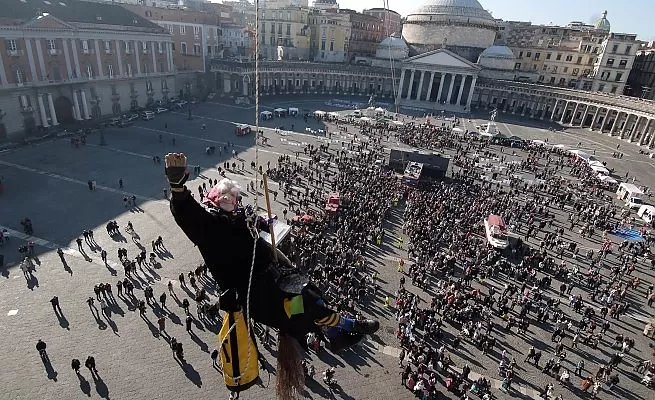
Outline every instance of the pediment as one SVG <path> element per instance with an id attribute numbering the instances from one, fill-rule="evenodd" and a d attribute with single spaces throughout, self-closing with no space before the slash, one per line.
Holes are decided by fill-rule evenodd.
<path id="1" fill-rule="evenodd" d="M 49 14 L 45 14 L 32 19 L 25 24 L 26 27 L 44 29 L 69 29 L 71 30 L 75 28 L 71 25 Z"/>
<path id="2" fill-rule="evenodd" d="M 433 51 L 418 55 L 405 60 L 406 63 L 419 64 L 465 69 L 480 70 L 480 67 L 450 51 L 445 49 L 438 49 Z"/>

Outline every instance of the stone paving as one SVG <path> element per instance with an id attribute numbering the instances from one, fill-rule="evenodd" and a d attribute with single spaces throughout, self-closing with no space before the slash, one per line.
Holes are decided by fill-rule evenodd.
<path id="1" fill-rule="evenodd" d="M 183 395 L 195 398 L 228 397 L 220 375 L 212 366 L 208 353 L 216 346 L 215 327 L 196 320 L 193 336 L 185 332 L 181 300 L 191 295 L 177 284 L 177 276 L 202 262 L 198 253 L 174 224 L 162 191 L 167 187 L 162 166 L 152 159 L 173 150 L 187 153 L 191 165 L 201 165 L 202 173 L 187 184 L 193 190 L 208 178 L 220 178 L 215 168 L 231 156 L 224 151 L 209 156 L 204 153 L 207 146 L 233 143 L 245 164 L 244 172 L 228 175 L 245 185 L 254 178 L 248 166 L 256 155 L 253 136 L 235 137 L 233 124 L 253 121 L 254 108 L 211 104 L 197 104 L 192 121 L 180 113 L 161 114 L 153 121 L 138 121 L 133 127 L 106 129 L 107 146 L 100 146 L 98 138 L 91 136 L 87 145 L 76 149 L 62 139 L 0 153 L 0 171 L 6 189 L 0 196 L 0 225 L 11 230 L 12 240 L 0 249 L 6 260 L 0 283 L 0 332 L 3 336 L 4 361 L 0 366 L 0 399 L 59 399 L 63 398 L 174 399 Z M 400 386 L 393 310 L 383 307 L 382 299 L 396 290 L 399 277 L 395 269 L 395 259 L 406 256 L 386 243 L 385 250 L 371 258 L 371 266 L 380 272 L 382 284 L 375 303 L 364 308 L 364 312 L 384 319 L 380 333 L 352 351 L 335 356 L 328 353 L 310 356 L 319 372 L 327 365 L 336 365 L 340 391 L 333 397 L 359 399 L 411 399 L 412 394 Z M 172 279 L 179 303 L 169 296 L 166 309 L 148 309 L 145 320 L 137 315 L 132 301 L 116 297 L 115 282 L 123 277 L 122 267 L 116 262 L 118 247 L 127 247 L 131 258 L 139 246 L 126 236 L 123 241 L 113 241 L 103 228 L 108 220 L 116 220 L 122 228 L 132 221 L 145 249 L 160 234 L 171 256 L 160 259 L 163 268 L 140 271 L 140 286 L 153 285 L 156 298 L 165 291 L 167 282 Z M 575 145 L 581 140 L 584 148 L 594 149 L 622 174 L 627 170 L 639 178 L 639 183 L 654 187 L 655 174 L 651 160 L 636 153 L 636 146 L 621 141 L 626 154 L 621 161 L 609 157 L 618 142 L 603 135 L 580 130 L 554 134 L 546 126 L 526 127 L 519 121 L 504 121 L 501 114 L 498 122 L 513 134 L 528 138 L 550 138 L 550 142 Z M 303 160 L 303 144 L 325 142 L 325 138 L 300 133 L 275 135 L 271 129 L 265 129 L 271 145 L 258 148 L 259 164 L 274 163 L 281 153 Z M 38 263 L 33 277 L 27 281 L 17 267 L 18 247 L 27 239 L 20 231 L 19 220 L 27 216 L 33 220 Z M 108 317 L 95 318 L 85 301 L 99 282 L 113 283 L 115 300 Z M 452 354 L 457 366 L 469 361 L 474 372 L 497 378 L 494 359 L 477 355 L 475 348 L 466 345 L 467 351 Z M 183 342 L 188 365 L 178 365 L 156 327 L 156 315 L 168 315 L 167 332 Z M 265 99 L 263 109 L 302 104 L 302 108 L 332 111 L 324 102 L 329 98 L 293 98 Z M 546 380 L 529 366 L 518 374 L 526 379 L 512 395 L 533 398 Z M 97 360 L 100 380 L 93 380 L 85 368 L 80 379 L 69 368 L 72 357 L 84 361 L 91 353 Z M 642 323 L 626 318 L 614 326 L 639 340 L 633 355 L 648 354 L 647 342 L 637 335 Z M 100 260 L 99 248 L 84 245 L 81 253 L 74 242 L 83 229 L 93 229 L 98 245 L 109 252 L 108 266 Z M 295 131 L 323 128 L 321 124 L 299 117 L 266 121 L 265 127 L 295 124 Z M 515 334 L 501 341 L 519 361 L 529 345 Z M 242 394 L 243 399 L 273 399 L 274 375 L 269 388 L 257 387 Z M 46 370 L 34 347 L 39 337 L 47 342 L 53 370 Z M 308 384 L 307 398 L 327 398 L 333 396 L 321 382 Z M 653 395 L 643 387 L 622 378 L 621 386 L 633 389 L 635 400 Z M 56 318 L 48 302 L 55 294 L 60 300 L 64 318 Z M 352 140 L 350 135 L 333 131 L 332 144 Z M 122 199 L 127 195 L 137 196 L 137 207 L 124 208 Z M 281 214 L 286 205 L 281 195 L 273 206 L 274 213 Z M 534 337 L 548 345 L 548 334 L 539 328 Z M 596 355 L 588 354 L 587 370 L 591 372 Z M 54 251 L 59 247 L 64 249 L 65 266 Z M 643 283 L 654 281 L 651 272 L 644 271 Z M 86 181 L 96 180 L 96 190 L 90 192 Z M 477 122 L 463 120 L 463 126 L 471 130 Z M 391 223 L 386 227 L 395 235 L 399 226 Z M 647 310 L 636 317 L 642 320 L 653 312 Z M 396 209 L 392 220 L 400 217 L 403 209 Z M 267 373 L 262 375 L 264 386 L 269 386 Z M 247 202 L 252 202 L 252 194 L 244 192 Z M 137 286 L 136 297 L 144 298 Z M 119 187 L 118 180 L 123 178 L 124 188 Z M 262 351 L 272 361 L 268 351 Z"/>

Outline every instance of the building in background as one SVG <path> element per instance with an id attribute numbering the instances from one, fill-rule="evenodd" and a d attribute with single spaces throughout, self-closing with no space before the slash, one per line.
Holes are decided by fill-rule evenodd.
<path id="1" fill-rule="evenodd" d="M 223 52 L 222 57 L 226 58 L 230 58 L 234 57 L 239 58 L 249 58 L 254 57 L 254 33 L 250 28 L 232 24 L 222 24 L 221 26 L 223 45 Z"/>
<path id="2" fill-rule="evenodd" d="M 309 16 L 309 21 L 311 29 L 311 44 L 310 59 L 319 62 L 342 63 L 346 62 L 349 49 L 349 41 L 351 34 L 351 27 L 350 14 L 314 9 Z"/>
<path id="3" fill-rule="evenodd" d="M 138 5 L 122 5 L 128 10 L 162 27 L 171 35 L 173 42 L 173 58 L 175 66 L 178 71 L 191 71 L 200 72 L 205 70 L 211 57 L 222 57 L 223 42 L 219 22 L 221 16 L 217 13 L 212 13 L 160 7 L 154 7 Z"/>
<path id="4" fill-rule="evenodd" d="M 515 70 L 528 81 L 542 84 L 593 91 L 622 94 L 638 45 L 636 35 L 611 33 L 606 11 L 594 26 L 573 22 L 564 27 L 541 25 L 533 25 L 528 22 L 500 21 L 496 38 L 496 45 L 509 47 L 516 56 Z"/>
<path id="5" fill-rule="evenodd" d="M 655 41 L 642 43 L 638 50 L 632 67 L 624 93 L 628 95 L 650 100 L 655 100 Z"/>
<path id="6" fill-rule="evenodd" d="M 351 31 L 347 55 L 347 62 L 354 63 L 358 61 L 358 58 L 362 58 L 361 62 L 368 63 L 365 58 L 370 58 L 375 56 L 378 45 L 384 38 L 384 30 L 381 22 L 377 17 L 360 13 L 353 10 L 345 9 L 340 9 L 339 13 L 350 15 Z"/>
<path id="7" fill-rule="evenodd" d="M 19 134 L 30 135 L 42 128 L 110 115 L 116 115 L 173 96 L 177 89 L 171 37 L 168 31 L 117 4 L 71 0 L 45 2 L 41 0 L 3 0 L 0 41 L 0 108 L 6 115 L 0 127 L 0 141 Z"/>
<path id="8" fill-rule="evenodd" d="M 477 0 L 428 0 L 427 2 L 408 15 L 402 27 L 403 38 L 409 43 L 411 54 L 418 54 L 441 48 L 445 48 L 475 63 L 483 51 L 494 43 L 497 26 L 496 21 L 487 10 L 483 8 Z"/>
<path id="9" fill-rule="evenodd" d="M 336 0 L 314 0 L 312 6 L 312 8 L 320 10 L 331 11 L 335 12 L 339 9 L 339 5 Z"/>
<path id="10" fill-rule="evenodd" d="M 230 12 L 230 21 L 237 25 L 250 28 L 254 30 L 256 26 L 255 19 L 256 14 L 254 4 L 246 0 L 240 0 L 236 1 L 222 1 L 224 2 L 220 5 L 225 8 L 220 12 Z M 221 16 L 221 22 L 227 21 L 221 14 Z M 219 3 L 212 3 L 217 5 Z"/>
<path id="11" fill-rule="evenodd" d="M 289 7 L 287 8 L 261 10 L 259 29 L 260 41 L 260 53 L 262 58 L 268 60 L 310 60 L 311 34 L 311 29 L 309 25 L 309 8 Z"/>
<path id="12" fill-rule="evenodd" d="M 292 7 L 300 7 L 309 8 L 309 0 L 260 0 L 260 9 L 276 9 Z"/>
<path id="13" fill-rule="evenodd" d="M 382 22 L 383 32 L 383 37 L 388 37 L 395 33 L 400 34 L 401 30 L 402 19 L 400 14 L 392 10 L 388 10 L 384 8 L 373 8 L 369 9 L 364 9 L 363 14 L 369 15 L 373 16 L 377 18 Z"/>

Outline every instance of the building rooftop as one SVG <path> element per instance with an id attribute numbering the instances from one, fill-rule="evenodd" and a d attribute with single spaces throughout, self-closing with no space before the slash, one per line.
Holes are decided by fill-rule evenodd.
<path id="1" fill-rule="evenodd" d="M 135 27 L 156 32 L 166 32 L 164 29 L 144 18 L 124 8 L 119 4 L 91 2 L 76 0 L 2 0 L 3 11 L 0 15 L 0 21 L 7 20 L 26 22 L 44 14 L 49 14 L 65 22 L 76 23 L 106 25 Z"/>
<path id="2" fill-rule="evenodd" d="M 595 24 L 595 29 L 601 30 L 609 32 L 611 28 L 611 24 L 607 18 L 607 11 L 604 11 L 602 16 Z"/>
<path id="3" fill-rule="evenodd" d="M 420 14 L 427 15 L 438 15 L 485 19 L 494 20 L 490 13 L 484 9 L 480 3 L 476 0 L 429 0 L 409 14 L 412 15 Z"/>

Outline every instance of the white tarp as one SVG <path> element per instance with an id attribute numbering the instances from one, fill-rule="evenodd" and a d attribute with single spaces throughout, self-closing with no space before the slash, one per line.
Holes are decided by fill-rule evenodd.
<path id="1" fill-rule="evenodd" d="M 385 112 L 385 109 L 384 109 L 380 107 L 374 109 L 376 110 L 374 111 L 379 112 Z"/>
<path id="2" fill-rule="evenodd" d="M 608 175 L 610 174 L 609 170 L 602 166 L 593 165 L 591 168 L 593 171 L 599 174 Z"/>
<path id="3" fill-rule="evenodd" d="M 600 167 L 604 168 L 605 167 L 602 162 L 598 161 L 588 161 L 588 165 L 593 168 L 594 167 Z"/>
<path id="4" fill-rule="evenodd" d="M 314 115 L 321 116 L 325 115 L 326 113 L 325 111 L 317 110 L 315 112 L 314 110 Z"/>
<path id="5" fill-rule="evenodd" d="M 553 146 L 554 149 L 558 149 L 567 150 L 568 148 L 568 146 L 562 144 L 558 144 Z"/>
<path id="6" fill-rule="evenodd" d="M 452 129 L 452 132 L 455 133 L 465 133 L 463 132 L 465 131 L 460 128 L 456 128 Z"/>
<path id="7" fill-rule="evenodd" d="M 600 174 L 599 173 L 597 177 L 603 183 L 612 184 L 619 183 L 615 179 L 608 175 Z"/>

